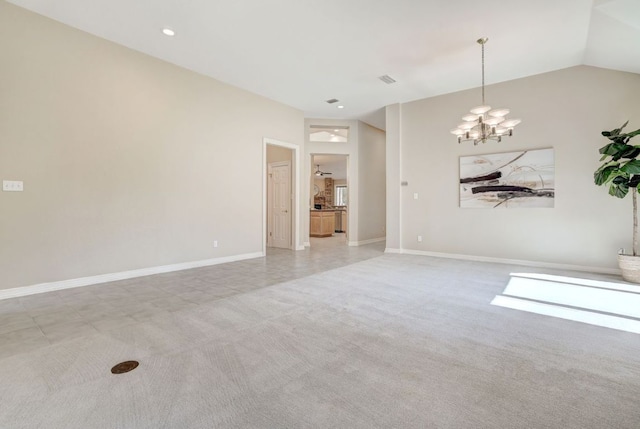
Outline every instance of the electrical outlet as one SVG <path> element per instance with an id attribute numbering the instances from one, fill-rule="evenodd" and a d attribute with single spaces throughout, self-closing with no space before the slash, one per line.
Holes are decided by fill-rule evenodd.
<path id="1" fill-rule="evenodd" d="M 414 193 L 413 196 L 414 196 L 414 200 L 418 200 L 418 193 Z"/>
<path id="2" fill-rule="evenodd" d="M 217 248 L 218 246 L 218 241 L 216 240 L 214 240 L 213 245 L 214 248 Z"/>
<path id="3" fill-rule="evenodd" d="M 24 190 L 24 186 L 23 181 L 19 181 L 3 180 L 3 191 L 17 192 L 21 192 Z"/>
<path id="4" fill-rule="evenodd" d="M 417 241 L 420 242 L 422 242 L 422 236 L 420 235 L 417 236 Z"/>

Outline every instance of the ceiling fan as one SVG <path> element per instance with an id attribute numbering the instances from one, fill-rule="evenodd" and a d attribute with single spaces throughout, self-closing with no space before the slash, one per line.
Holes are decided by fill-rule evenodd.
<path id="1" fill-rule="evenodd" d="M 317 168 L 315 172 L 314 171 L 315 176 L 322 176 L 329 175 L 333 174 L 330 172 L 326 172 L 320 171 L 319 164 L 315 166 L 317 167 Z"/>

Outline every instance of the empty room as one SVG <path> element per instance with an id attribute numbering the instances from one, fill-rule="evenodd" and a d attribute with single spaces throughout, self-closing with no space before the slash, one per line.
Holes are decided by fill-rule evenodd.
<path id="1" fill-rule="evenodd" d="M 637 202 L 640 169 L 640 5 L 636 0 L 496 1 L 397 0 L 245 1 L 0 0 L 0 428 L 630 428 L 640 428 L 640 266 Z"/>

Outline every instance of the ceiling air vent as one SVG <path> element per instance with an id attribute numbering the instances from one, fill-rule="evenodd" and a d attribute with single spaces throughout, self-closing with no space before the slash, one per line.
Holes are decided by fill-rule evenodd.
<path id="1" fill-rule="evenodd" d="M 338 102 L 339 100 L 334 98 L 332 99 L 327 100 L 325 101 L 329 104 L 332 104 Z"/>
<path id="2" fill-rule="evenodd" d="M 396 82 L 397 81 L 388 75 L 384 75 L 379 77 L 379 79 L 383 82 L 387 84 L 391 84 Z"/>

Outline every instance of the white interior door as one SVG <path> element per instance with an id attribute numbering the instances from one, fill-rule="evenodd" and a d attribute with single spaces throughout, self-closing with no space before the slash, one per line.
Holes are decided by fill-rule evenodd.
<path id="1" fill-rule="evenodd" d="M 291 207 L 291 165 L 289 161 L 269 163 L 269 196 L 268 200 L 270 204 L 268 209 L 269 219 L 268 245 L 272 247 L 287 248 L 291 248 L 291 222 L 292 218 Z"/>

